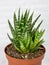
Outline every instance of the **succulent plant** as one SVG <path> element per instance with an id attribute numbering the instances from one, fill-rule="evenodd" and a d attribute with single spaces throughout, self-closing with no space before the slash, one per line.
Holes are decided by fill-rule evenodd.
<path id="1" fill-rule="evenodd" d="M 9 26 L 11 31 L 12 37 L 12 38 L 8 35 L 10 34 L 7 34 L 13 45 L 18 52 L 23 53 L 32 53 L 38 50 L 39 49 L 41 49 L 41 46 L 44 41 L 41 37 L 43 36 L 45 30 L 39 30 L 40 25 L 42 24 L 43 20 L 39 23 L 37 27 L 34 27 L 34 26 L 39 18 L 40 18 L 41 15 L 37 16 L 37 17 L 32 23 L 32 19 L 34 12 L 30 15 L 29 16 L 30 10 L 26 10 L 24 14 L 22 12 L 22 15 L 20 15 L 20 8 L 18 11 L 18 17 L 17 19 L 16 15 L 14 11 L 14 27 L 12 26 L 9 20 L 8 21 Z"/>

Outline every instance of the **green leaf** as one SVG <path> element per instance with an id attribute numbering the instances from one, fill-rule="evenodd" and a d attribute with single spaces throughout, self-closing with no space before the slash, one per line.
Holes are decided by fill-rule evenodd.
<path id="1" fill-rule="evenodd" d="M 12 34 L 13 38 L 16 38 L 16 34 L 9 20 L 8 19 L 8 23 Z"/>
<path id="2" fill-rule="evenodd" d="M 32 39 L 34 42 L 35 36 L 36 28 L 34 28 L 31 33 Z"/>
<path id="3" fill-rule="evenodd" d="M 28 13 L 26 9 L 24 16 L 24 22 L 27 22 L 29 15 L 30 10 L 28 10 Z"/>
<path id="4" fill-rule="evenodd" d="M 15 12 L 14 13 L 14 27 L 16 31 L 17 21 L 17 20 Z"/>
<path id="5" fill-rule="evenodd" d="M 35 39 L 39 39 L 40 38 L 40 34 L 38 30 L 35 32 Z"/>
<path id="6" fill-rule="evenodd" d="M 7 34 L 8 38 L 9 38 L 13 45 L 16 49 L 18 51 L 22 53 L 22 52 L 19 47 L 18 45 L 19 45 L 16 40 L 12 39 L 9 35 L 10 34 Z"/>
<path id="7" fill-rule="evenodd" d="M 41 31 L 40 32 L 40 39 L 42 37 L 45 31 L 45 30 Z"/>
<path id="8" fill-rule="evenodd" d="M 43 35 L 45 30 L 42 31 L 38 32 L 40 31 L 36 31 L 35 36 L 34 43 L 33 44 L 34 48 L 36 46 Z"/>
<path id="9" fill-rule="evenodd" d="M 42 31 L 38 32 L 40 31 L 36 31 L 35 35 L 35 39 L 36 39 L 40 40 L 43 35 L 45 31 L 45 30 Z"/>
<path id="10" fill-rule="evenodd" d="M 32 18 L 34 13 L 34 11 L 29 18 L 28 22 L 32 23 L 30 22 L 32 22 Z"/>
<path id="11" fill-rule="evenodd" d="M 39 15 L 34 21 L 31 26 L 31 30 L 32 30 L 35 24 L 41 15 Z"/>
<path id="12" fill-rule="evenodd" d="M 8 38 L 12 41 L 12 40 L 8 33 L 7 34 Z"/>
<path id="13" fill-rule="evenodd" d="M 27 19 L 28 19 L 30 11 L 31 10 L 28 10 L 27 15 Z"/>
<path id="14" fill-rule="evenodd" d="M 23 43 L 22 40 L 19 39 L 18 41 L 20 44 L 20 49 L 24 52 L 26 52 L 26 49 L 24 45 L 24 41 Z"/>
<path id="15" fill-rule="evenodd" d="M 25 32 L 24 37 L 24 42 L 26 45 L 27 41 L 27 32 Z"/>
<path id="16" fill-rule="evenodd" d="M 39 49 L 41 49 L 41 46 L 44 42 L 43 38 L 42 40 L 40 40 L 36 46 L 32 49 L 32 52 L 34 52 L 38 50 Z"/>
<path id="17" fill-rule="evenodd" d="M 20 9 L 19 7 L 18 14 L 18 22 L 20 22 Z"/>
<path id="18" fill-rule="evenodd" d="M 29 44 L 31 44 L 31 38 L 29 34 L 27 37 L 26 49 L 27 48 L 29 47 Z"/>
<path id="19" fill-rule="evenodd" d="M 43 39 L 39 41 L 37 45 L 38 47 L 42 45 L 43 42 L 44 44 L 44 40 Z"/>
<path id="20" fill-rule="evenodd" d="M 39 40 L 37 38 L 34 40 L 34 44 L 33 47 L 35 47 L 38 43 Z"/>
<path id="21" fill-rule="evenodd" d="M 8 39 L 9 38 L 13 45 L 16 44 L 18 46 L 20 44 L 17 44 L 17 39 L 12 38 L 14 39 L 12 39 L 7 32 Z"/>
<path id="22" fill-rule="evenodd" d="M 14 44 L 15 49 L 21 53 L 22 53 L 21 49 L 20 49 L 15 45 Z"/>
<path id="23" fill-rule="evenodd" d="M 28 29 L 30 33 L 31 31 L 31 27 L 32 19 L 34 12 L 30 15 L 30 16 L 26 25 L 28 26 Z"/>
<path id="24" fill-rule="evenodd" d="M 39 40 L 39 31 L 37 31 L 34 33 L 34 37 L 32 38 L 34 38 L 33 43 L 33 48 L 36 46 Z"/>
<path id="25" fill-rule="evenodd" d="M 31 40 L 30 46 L 30 50 L 33 49 L 33 41 Z"/>
<path id="26" fill-rule="evenodd" d="M 7 34 L 8 37 L 14 46 L 15 42 L 16 44 L 16 41 L 10 37 L 8 33 Z"/>
<path id="27" fill-rule="evenodd" d="M 39 24 L 36 29 L 36 32 L 38 30 L 43 21 L 43 19 Z"/>
<path id="28" fill-rule="evenodd" d="M 23 20 L 24 18 L 24 25 L 26 25 L 27 19 L 28 18 L 27 15 L 27 11 L 26 9 L 24 16 Z"/>
<path id="29" fill-rule="evenodd" d="M 23 13 L 21 16 L 21 22 L 23 19 Z"/>
<path id="30" fill-rule="evenodd" d="M 26 9 L 24 16 L 25 19 L 27 15 L 27 11 Z"/>

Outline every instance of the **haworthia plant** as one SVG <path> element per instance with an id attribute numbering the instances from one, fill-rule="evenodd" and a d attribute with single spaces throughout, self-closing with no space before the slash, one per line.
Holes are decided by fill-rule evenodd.
<path id="1" fill-rule="evenodd" d="M 27 9 L 23 15 L 23 12 L 21 16 L 20 13 L 20 8 L 18 11 L 18 17 L 17 19 L 16 15 L 14 11 L 14 18 L 13 16 L 14 20 L 14 26 L 13 28 L 9 20 L 8 21 L 9 26 L 11 31 L 11 33 L 13 37 L 12 38 L 8 35 L 10 34 L 7 34 L 13 45 L 18 52 L 23 53 L 28 53 L 32 52 L 30 53 L 37 51 L 39 49 L 40 49 L 41 46 L 44 41 L 44 40 L 40 38 L 43 36 L 43 35 L 45 31 L 46 30 L 41 31 L 43 30 L 39 30 L 41 23 L 42 25 L 43 20 L 39 23 L 37 27 L 34 27 L 34 26 L 40 17 L 42 15 L 37 16 L 37 18 L 32 22 L 33 13 L 35 12 L 33 12 L 29 17 L 30 10 L 28 11 Z"/>

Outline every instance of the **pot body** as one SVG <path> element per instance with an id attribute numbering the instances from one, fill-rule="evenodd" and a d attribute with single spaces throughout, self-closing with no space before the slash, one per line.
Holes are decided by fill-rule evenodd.
<path id="1" fill-rule="evenodd" d="M 8 61 L 8 65 L 41 65 L 43 59 L 45 54 L 45 52 L 44 53 L 43 55 L 41 55 L 41 56 L 33 59 L 17 59 L 12 57 L 8 55 L 7 55 L 6 50 L 5 50 L 6 57 Z M 45 49 L 43 45 L 44 51 L 45 51 Z M 6 48 L 5 48 L 6 49 Z"/>
<path id="2" fill-rule="evenodd" d="M 17 59 L 10 57 L 7 55 L 6 56 L 8 60 L 8 65 L 41 65 L 43 57 L 45 56 L 42 55 L 41 57 L 34 59 L 23 59 L 25 60 L 21 59 Z"/>

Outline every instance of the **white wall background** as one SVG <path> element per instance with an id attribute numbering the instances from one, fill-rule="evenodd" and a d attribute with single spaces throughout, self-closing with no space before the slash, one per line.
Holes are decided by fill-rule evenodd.
<path id="1" fill-rule="evenodd" d="M 41 65 L 49 65 L 49 0 L 0 0 L 0 65 L 8 65 L 7 60 L 5 57 L 4 51 L 4 47 L 8 44 L 9 44 L 10 41 L 7 36 L 7 32 L 10 33 L 8 25 L 8 22 L 7 22 L 9 18 L 12 24 L 13 18 L 12 20 L 14 11 L 17 12 L 20 7 L 21 11 L 25 12 L 24 11 L 24 10 L 29 9 L 32 11 L 34 11 L 35 14 L 34 15 L 35 18 L 38 14 L 42 13 L 40 14 L 42 15 L 39 21 L 42 19 L 44 20 L 44 21 L 41 27 L 42 28 L 46 29 L 44 37 L 45 41 L 44 45 L 46 48 L 46 52 L 45 57 L 43 61 L 43 64 Z M 33 17 L 33 19 L 34 19 L 34 18 Z"/>

